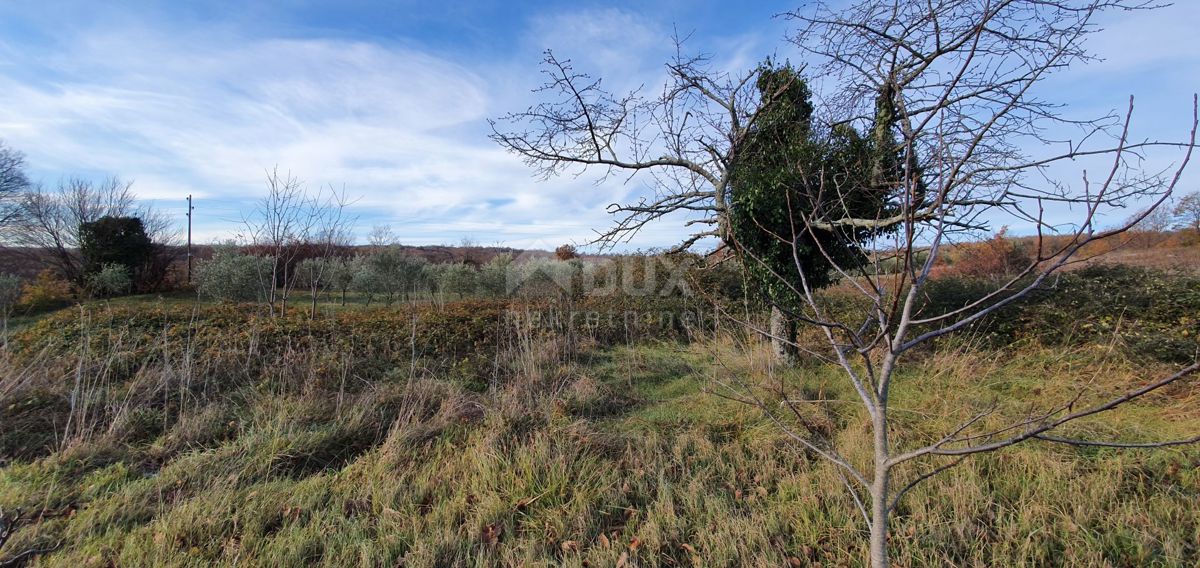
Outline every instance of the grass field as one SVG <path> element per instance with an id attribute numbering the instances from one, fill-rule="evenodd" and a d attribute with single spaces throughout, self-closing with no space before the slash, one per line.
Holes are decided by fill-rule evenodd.
<path id="1" fill-rule="evenodd" d="M 0 510 L 21 510 L 26 518 L 0 552 L 0 560 L 30 549 L 32 566 L 285 566 L 862 566 L 865 529 L 835 469 L 800 449 L 757 409 L 719 396 L 730 379 L 783 386 L 812 402 L 811 419 L 827 428 L 852 460 L 866 464 L 869 450 L 852 447 L 869 426 L 835 369 L 815 363 L 777 369 L 763 342 L 726 327 L 633 337 L 598 332 L 570 337 L 505 326 L 463 340 L 440 333 L 494 324 L 489 303 L 353 311 L 310 322 L 298 312 L 282 322 L 239 308 L 190 307 L 186 302 L 131 299 L 67 310 L 24 327 L 0 372 Z M 900 566 L 1196 566 L 1200 560 L 1200 450 L 1190 446 L 1160 451 L 1078 449 L 1034 443 L 972 459 L 908 494 L 894 524 L 892 559 Z M 1178 367 L 1170 358 L 1141 354 L 1131 333 L 1155 331 L 1157 308 L 1139 310 L 1147 321 L 1094 333 L 1107 315 L 1074 313 L 1076 331 L 1050 336 L 1007 330 L 999 343 L 983 330 L 922 352 L 903 369 L 896 388 L 896 444 L 911 445 L 936 438 L 980 406 L 997 400 L 1008 419 L 1081 390 L 1090 398 L 1123 390 Z M 1192 381 L 1120 409 L 1113 420 L 1077 426 L 1071 433 L 1137 440 L 1184 437 L 1200 432 L 1200 391 Z M 1192 331 L 1190 319 L 1163 332 Z"/>

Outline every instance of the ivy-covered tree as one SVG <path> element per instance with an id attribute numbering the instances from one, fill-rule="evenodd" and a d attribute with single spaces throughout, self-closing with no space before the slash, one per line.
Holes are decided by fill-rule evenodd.
<path id="1" fill-rule="evenodd" d="M 831 285 L 839 276 L 833 267 L 845 269 L 861 266 L 866 259 L 860 245 L 879 235 L 881 229 L 848 225 L 819 228 L 813 219 L 873 219 L 890 215 L 899 161 L 890 129 L 892 121 L 889 96 L 881 92 L 871 135 L 863 136 L 848 122 L 821 129 L 814 121 L 810 90 L 801 75 L 789 65 L 777 66 L 768 60 L 758 69 L 757 87 L 763 103 L 754 125 L 738 152 L 731 179 L 730 242 L 739 252 L 752 281 L 772 307 L 771 333 L 778 357 L 791 360 L 796 318 L 804 288 L 817 289 Z"/>
<path id="2" fill-rule="evenodd" d="M 116 265 L 123 267 L 128 275 L 135 277 L 151 259 L 154 253 L 154 244 L 147 234 L 142 220 L 138 217 L 120 216 L 105 216 L 91 222 L 82 223 L 79 228 L 80 253 L 83 259 L 83 273 L 89 277 L 101 271 L 107 266 Z"/>

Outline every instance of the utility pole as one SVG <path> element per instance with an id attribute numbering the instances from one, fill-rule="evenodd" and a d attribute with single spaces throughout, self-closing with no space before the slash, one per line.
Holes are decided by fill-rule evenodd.
<path id="1" fill-rule="evenodd" d="M 193 263 L 192 244 L 192 213 L 194 209 L 192 202 L 192 196 L 190 193 L 187 198 L 187 215 L 188 223 L 187 246 L 187 281 L 190 285 L 192 281 L 192 267 Z"/>

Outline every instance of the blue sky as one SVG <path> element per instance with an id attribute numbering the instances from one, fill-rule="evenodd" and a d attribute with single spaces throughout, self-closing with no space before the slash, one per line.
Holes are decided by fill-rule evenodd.
<path id="1" fill-rule="evenodd" d="M 794 2 L 671 1 L 654 3 L 516 2 L 71 2 L 10 0 L 0 4 L 0 138 L 26 153 L 34 178 L 51 184 L 65 175 L 119 175 L 132 181 L 139 196 L 182 216 L 185 195 L 196 196 L 196 238 L 202 242 L 232 236 L 244 211 L 264 190 L 264 171 L 278 164 L 314 186 L 332 184 L 359 198 L 354 208 L 362 236 L 375 224 L 388 223 L 406 244 L 456 243 L 463 239 L 523 247 L 585 241 L 610 222 L 604 207 L 647 191 L 639 181 L 596 184 L 587 176 L 539 181 L 526 166 L 488 141 L 486 119 L 529 105 L 542 49 L 551 48 L 583 69 L 627 85 L 660 85 L 673 29 L 693 33 L 692 46 L 719 55 L 725 65 L 744 68 L 770 54 L 790 55 L 783 38 L 788 26 L 771 15 L 794 8 Z M 1122 107 L 1130 93 L 1138 97 L 1136 138 L 1182 138 L 1192 93 L 1200 89 L 1200 47 L 1192 28 L 1200 18 L 1200 2 L 1188 2 L 1159 11 L 1114 15 L 1091 45 L 1106 61 L 1070 71 L 1048 83 L 1048 95 L 1071 104 L 1071 112 L 1089 114 Z M 679 223 L 663 222 L 644 232 L 631 246 L 645 248 L 673 245 L 687 232 Z"/>

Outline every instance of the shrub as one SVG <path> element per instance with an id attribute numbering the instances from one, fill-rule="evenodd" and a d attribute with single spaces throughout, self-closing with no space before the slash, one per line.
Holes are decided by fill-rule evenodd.
<path id="1" fill-rule="evenodd" d="M 565 244 L 555 248 L 555 256 L 557 260 L 566 261 L 574 259 L 579 256 L 576 247 L 570 244 Z"/>
<path id="2" fill-rule="evenodd" d="M 270 273 L 273 258 L 246 255 L 230 250 L 218 251 L 212 258 L 198 263 L 193 280 L 198 294 L 203 297 L 226 301 L 265 301 L 264 276 Z"/>
<path id="3" fill-rule="evenodd" d="M 948 273 L 974 278 L 996 278 L 1013 275 L 1030 263 L 1030 251 L 1025 243 L 1007 237 L 1007 228 L 1003 228 L 992 238 L 981 242 L 961 244 L 954 254 L 955 260 Z"/>
<path id="4" fill-rule="evenodd" d="M 114 263 L 105 265 L 88 277 L 88 287 L 92 294 L 102 297 L 109 297 L 124 294 L 130 291 L 132 283 L 129 271 L 124 265 Z"/>
<path id="5" fill-rule="evenodd" d="M 0 318 L 6 318 L 11 315 L 21 296 L 21 282 L 20 278 L 14 275 L 6 274 L 0 274 Z"/>
<path id="6" fill-rule="evenodd" d="M 1065 273 L 1022 302 L 1007 306 L 971 326 L 973 330 L 995 343 L 1003 344 L 1026 338 L 1053 345 L 1119 340 L 1119 344 L 1133 357 L 1176 363 L 1191 362 L 1200 347 L 1197 338 L 1200 330 L 1200 278 L 1122 265 L 1093 265 L 1078 271 Z M 926 289 L 928 297 L 922 311 L 925 316 L 944 313 L 981 298 L 994 288 L 981 279 L 951 277 L 934 280 Z"/>
<path id="7" fill-rule="evenodd" d="M 60 308 L 71 303 L 74 298 L 71 285 L 50 268 L 40 272 L 34 281 L 25 283 L 22 290 L 19 304 L 26 310 L 35 312 Z"/>

